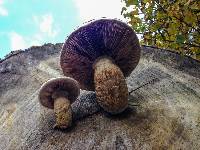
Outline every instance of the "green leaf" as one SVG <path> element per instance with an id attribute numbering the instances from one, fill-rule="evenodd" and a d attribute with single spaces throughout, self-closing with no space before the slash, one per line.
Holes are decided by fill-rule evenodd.
<path id="1" fill-rule="evenodd" d="M 176 42 L 179 44 L 183 44 L 185 40 L 184 36 L 182 35 L 177 35 L 176 38 Z"/>
<path id="2" fill-rule="evenodd" d="M 139 5 L 139 4 L 138 0 L 133 0 L 133 4 L 137 6 Z"/>
<path id="3" fill-rule="evenodd" d="M 138 6 L 139 4 L 139 0 L 126 0 L 126 7 L 128 7 L 132 5 L 134 5 Z"/>
<path id="4" fill-rule="evenodd" d="M 132 0 L 126 0 L 126 7 L 128 7 L 132 5 L 133 5 Z"/>

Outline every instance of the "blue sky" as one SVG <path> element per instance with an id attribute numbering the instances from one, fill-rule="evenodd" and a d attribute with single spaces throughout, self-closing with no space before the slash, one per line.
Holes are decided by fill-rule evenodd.
<path id="1" fill-rule="evenodd" d="M 31 46 L 36 45 L 42 45 L 45 43 L 51 43 L 64 42 L 65 38 L 75 29 L 79 26 L 83 25 L 83 23 L 88 21 L 92 19 L 97 19 L 103 17 L 124 19 L 120 14 L 122 6 L 121 0 L 0 0 L 0 58 L 2 58 L 11 51 L 21 49 L 25 49 Z"/>

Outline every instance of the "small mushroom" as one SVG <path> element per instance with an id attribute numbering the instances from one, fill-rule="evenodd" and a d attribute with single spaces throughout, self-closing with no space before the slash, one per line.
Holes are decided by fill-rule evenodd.
<path id="1" fill-rule="evenodd" d="M 82 89 L 96 91 L 97 99 L 98 103 L 104 110 L 113 114 L 120 113 L 127 108 L 128 102 L 128 90 L 126 82 L 124 78 L 130 75 L 130 74 L 137 65 L 139 61 L 141 48 L 140 47 L 139 41 L 135 33 L 130 26 L 118 20 L 112 19 L 99 19 L 101 20 L 94 21 L 80 28 L 75 31 L 68 37 L 63 46 L 61 53 L 60 60 L 60 64 L 62 69 L 65 76 L 69 76 L 74 78 L 79 82 Z"/>
<path id="2" fill-rule="evenodd" d="M 39 95 L 39 100 L 42 105 L 48 108 L 53 109 L 54 109 L 56 119 L 56 123 L 54 127 L 64 129 L 70 127 L 72 122 L 72 114 L 71 103 L 73 103 L 79 95 L 80 91 L 79 85 L 77 81 L 71 78 L 67 77 L 61 77 L 57 78 L 54 78 L 50 80 L 43 84 L 40 90 Z"/>

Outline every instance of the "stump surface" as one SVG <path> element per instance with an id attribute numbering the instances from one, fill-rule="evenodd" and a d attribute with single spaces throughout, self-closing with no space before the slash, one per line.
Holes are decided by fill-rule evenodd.
<path id="1" fill-rule="evenodd" d="M 135 91 L 129 97 L 129 104 L 138 104 L 138 106 L 132 106 L 119 116 L 112 117 L 100 112 L 89 117 L 76 121 L 76 125 L 71 130 L 65 131 L 54 130 L 52 127 L 54 123 L 53 111 L 42 107 L 39 103 L 38 96 L 39 88 L 44 82 L 53 77 L 63 76 L 59 64 L 59 53 L 63 44 L 47 44 L 40 47 L 32 47 L 24 51 L 19 51 L 10 55 L 5 59 L 0 61 L 0 149 L 4 150 L 21 149 L 50 149 L 124 149 L 200 149 L 200 62 L 194 60 L 171 52 L 149 47 L 143 47 L 142 57 L 138 66 L 127 80 L 129 91 L 152 79 L 157 78 L 154 82 Z"/>

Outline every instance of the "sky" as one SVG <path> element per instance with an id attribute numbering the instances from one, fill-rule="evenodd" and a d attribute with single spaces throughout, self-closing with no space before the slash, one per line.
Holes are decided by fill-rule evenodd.
<path id="1" fill-rule="evenodd" d="M 11 51 L 28 48 L 34 46 L 42 45 L 46 43 L 60 43 L 64 42 L 68 35 L 80 26 L 82 26 L 86 22 L 93 19 L 98 19 L 103 17 L 112 18 L 117 18 L 123 20 L 125 20 L 121 14 L 121 9 L 123 6 L 121 0 L 0 0 L 0 58 L 2 58 Z"/>

